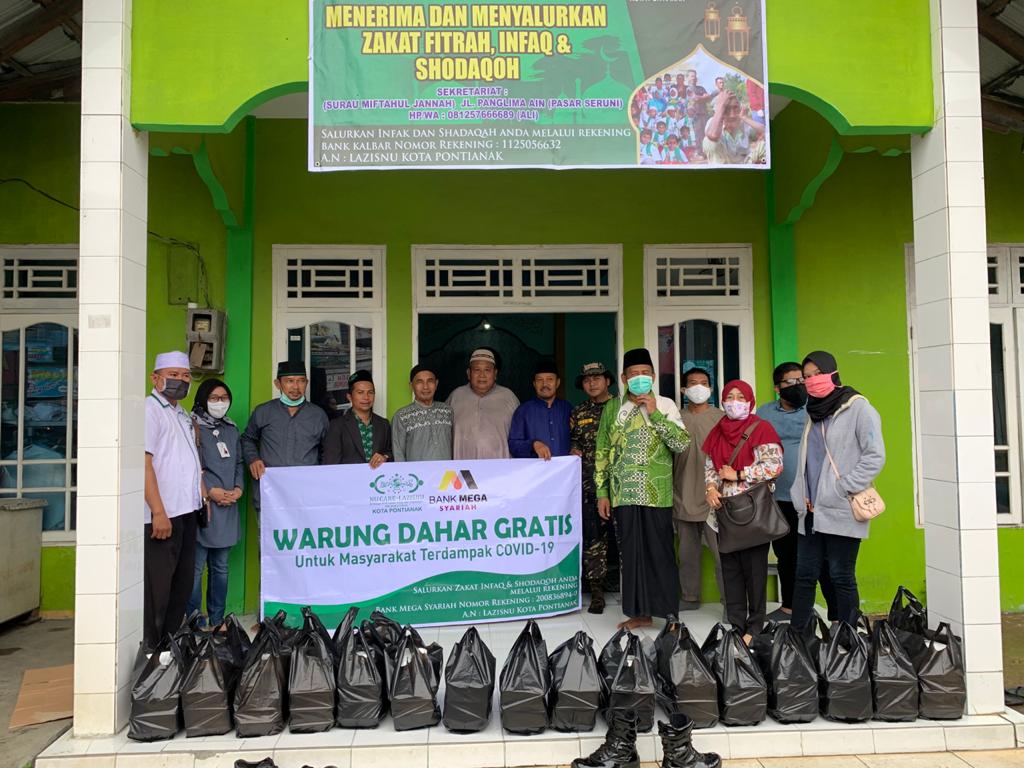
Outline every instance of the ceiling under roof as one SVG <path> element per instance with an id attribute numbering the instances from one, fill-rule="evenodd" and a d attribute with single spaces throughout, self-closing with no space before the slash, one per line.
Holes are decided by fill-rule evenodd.
<path id="1" fill-rule="evenodd" d="M 82 0 L 0 0 L 0 101 L 76 101 L 80 100 L 82 19 Z"/>

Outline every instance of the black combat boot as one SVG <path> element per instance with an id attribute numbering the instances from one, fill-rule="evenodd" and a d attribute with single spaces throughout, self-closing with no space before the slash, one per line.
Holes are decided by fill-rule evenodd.
<path id="1" fill-rule="evenodd" d="M 236 760 L 234 764 L 234 768 L 278 768 L 271 757 L 268 757 L 256 762 L 251 762 L 240 759 Z"/>
<path id="2" fill-rule="evenodd" d="M 591 597 L 590 604 L 587 611 L 592 614 L 602 614 L 605 608 L 606 604 L 604 596 L 603 584 L 603 580 L 593 579 L 590 582 L 590 593 Z"/>
<path id="3" fill-rule="evenodd" d="M 670 723 L 658 721 L 658 729 L 662 741 L 664 758 L 662 764 L 662 768 L 720 768 L 722 763 L 719 755 L 715 753 L 700 753 L 693 748 L 691 738 L 693 723 L 685 714 L 678 713 L 671 716 Z"/>
<path id="4" fill-rule="evenodd" d="M 612 714 L 604 744 L 588 757 L 575 759 L 572 763 L 572 768 L 639 768 L 640 762 L 636 747 L 638 716 L 634 710 L 624 710 Z"/>

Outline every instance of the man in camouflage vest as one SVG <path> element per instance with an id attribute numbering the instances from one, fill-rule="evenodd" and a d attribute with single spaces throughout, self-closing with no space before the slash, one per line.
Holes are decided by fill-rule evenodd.
<path id="1" fill-rule="evenodd" d="M 570 417 L 570 441 L 571 453 L 581 457 L 582 473 L 583 575 L 589 584 L 591 599 L 588 612 L 598 614 L 602 613 L 605 607 L 604 583 L 608 571 L 609 523 L 598 516 L 596 489 L 594 478 L 596 443 L 602 413 L 611 396 L 609 388 L 613 381 L 612 375 L 601 362 L 583 364 L 580 374 L 576 378 L 576 387 L 586 393 L 589 399 L 574 408 Z"/>

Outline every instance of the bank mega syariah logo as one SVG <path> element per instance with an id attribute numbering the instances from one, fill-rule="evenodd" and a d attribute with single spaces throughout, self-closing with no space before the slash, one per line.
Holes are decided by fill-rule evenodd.
<path id="1" fill-rule="evenodd" d="M 458 491 L 464 488 L 475 491 L 478 487 L 473 476 L 469 470 L 460 470 L 457 472 L 453 470 L 448 470 L 444 474 L 438 487 L 441 491 L 451 490 Z"/>
<path id="2" fill-rule="evenodd" d="M 377 476 L 370 484 L 371 488 L 379 494 L 383 495 L 396 496 L 412 494 L 424 485 L 424 481 L 415 474 L 411 473 L 406 474 L 398 473 L 386 473 Z"/>

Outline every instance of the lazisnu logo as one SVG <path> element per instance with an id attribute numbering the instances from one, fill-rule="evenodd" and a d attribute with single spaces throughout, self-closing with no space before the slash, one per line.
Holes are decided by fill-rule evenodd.
<path id="1" fill-rule="evenodd" d="M 388 473 L 379 475 L 370 483 L 370 487 L 380 495 L 402 495 L 415 493 L 418 489 L 424 485 L 424 481 L 414 474 Z"/>
<path id="2" fill-rule="evenodd" d="M 476 490 L 478 487 L 473 476 L 469 470 L 461 470 L 457 472 L 453 470 L 448 470 L 444 474 L 438 487 L 439 490 L 453 490 L 458 491 L 464 488 L 472 490 Z"/>

